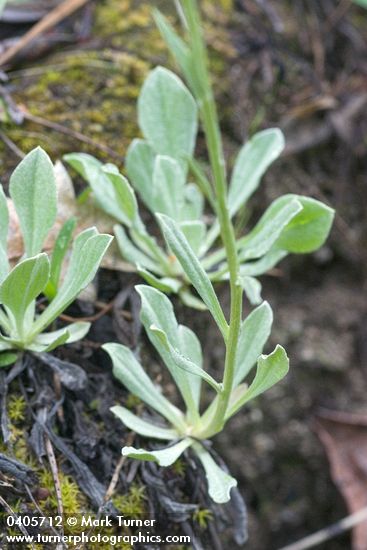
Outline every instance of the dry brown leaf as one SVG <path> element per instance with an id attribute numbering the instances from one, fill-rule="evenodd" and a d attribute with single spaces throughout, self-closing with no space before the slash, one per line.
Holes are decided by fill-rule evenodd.
<path id="1" fill-rule="evenodd" d="M 61 162 L 57 162 L 55 166 L 55 170 L 58 199 L 58 208 L 56 221 L 45 242 L 44 250 L 49 253 L 51 252 L 58 233 L 65 221 L 74 215 L 77 219 L 77 227 L 75 234 L 80 232 L 89 227 L 95 226 L 102 233 L 108 233 L 113 234 L 113 229 L 114 221 L 95 206 L 91 197 L 81 205 L 77 204 L 74 188 L 71 180 L 65 168 Z M 10 262 L 13 263 L 20 259 L 24 252 L 23 241 L 20 230 L 19 221 L 12 200 L 8 199 L 9 218 L 8 253 Z M 125 271 L 134 271 L 133 267 L 122 259 L 121 255 L 115 242 L 113 242 L 102 261 L 101 266 L 109 269 Z"/>
<path id="2" fill-rule="evenodd" d="M 350 515 L 367 506 L 367 414 L 355 414 L 328 410 L 320 413 L 317 418 L 316 428 L 318 435 L 326 450 L 330 462 L 332 478 L 345 499 Z M 352 550 L 367 550 L 367 520 L 355 526 L 352 533 Z"/>

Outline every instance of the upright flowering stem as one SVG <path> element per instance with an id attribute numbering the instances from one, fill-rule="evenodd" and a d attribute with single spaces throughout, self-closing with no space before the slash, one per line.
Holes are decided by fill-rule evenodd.
<path id="1" fill-rule="evenodd" d="M 228 335 L 225 341 L 226 349 L 223 382 L 223 390 L 218 398 L 215 411 L 206 425 L 202 427 L 201 437 L 210 437 L 222 429 L 233 385 L 237 346 L 240 330 L 242 314 L 242 302 L 243 292 L 242 287 L 238 284 L 239 264 L 236 246 L 235 234 L 228 206 L 227 192 L 228 188 L 224 155 L 218 116 L 208 70 L 208 62 L 198 7 L 196 0 L 182 0 L 182 5 L 187 24 L 192 55 L 191 68 L 193 72 L 194 91 L 199 107 L 201 119 L 206 138 L 213 179 L 214 189 L 216 200 L 216 210 L 221 230 L 221 236 L 226 253 L 230 278 L 230 315 Z"/>

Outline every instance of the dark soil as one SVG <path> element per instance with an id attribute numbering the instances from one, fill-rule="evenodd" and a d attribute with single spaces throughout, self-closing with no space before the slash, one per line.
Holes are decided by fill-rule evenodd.
<path id="1" fill-rule="evenodd" d="M 325 201 L 337 210 L 336 222 L 327 245 L 316 254 L 289 258 L 270 276 L 263 278 L 263 295 L 271 304 L 275 313 L 274 328 L 269 348 L 277 342 L 285 346 L 291 359 L 291 372 L 284 381 L 237 415 L 213 445 L 239 483 L 239 489 L 248 506 L 250 550 L 275 550 L 346 516 L 348 511 L 331 478 L 327 458 L 313 426 L 319 408 L 366 412 L 367 352 L 365 281 L 367 220 L 365 214 L 367 202 L 367 118 L 366 11 L 347 2 L 329 0 L 261 2 L 254 0 L 238 0 L 229 15 L 220 15 L 218 27 L 227 31 L 229 39 L 208 33 L 216 56 L 222 61 L 214 68 L 221 79 L 219 90 L 228 157 L 230 161 L 243 139 L 256 131 L 273 125 L 282 127 L 287 137 L 287 152 L 270 171 L 251 205 L 250 219 L 255 221 L 271 200 L 285 192 L 306 194 Z M 120 449 L 130 435 L 109 412 L 110 405 L 127 402 L 141 412 L 141 408 L 112 377 L 110 362 L 99 346 L 114 339 L 139 350 L 153 377 L 162 382 L 169 396 L 175 392 L 139 329 L 137 300 L 133 291 L 136 276 L 102 271 L 97 282 L 98 299 L 105 303 L 115 300 L 115 308 L 97 320 L 84 343 L 63 348 L 56 356 L 80 366 L 88 373 L 87 385 L 81 392 L 62 388 L 64 420 L 56 413 L 49 423 L 56 436 L 53 442 L 61 469 L 75 478 L 87 498 L 89 508 L 97 510 L 120 456 Z M 169 515 L 173 527 L 173 504 L 162 498 L 168 488 L 171 501 L 210 507 L 204 491 L 204 480 L 192 458 L 188 458 L 183 473 L 172 468 L 164 472 L 128 461 L 121 470 L 117 492 L 124 495 L 134 483 L 147 485 L 150 506 Z M 57 397 L 51 369 L 31 356 L 24 371 L 8 388 L 28 398 L 25 429 L 28 443 L 37 412 L 50 411 Z M 180 532 L 194 529 L 205 550 L 214 547 L 216 538 L 227 548 L 231 530 L 216 533 L 239 517 L 239 505 L 234 509 L 215 507 L 216 522 L 209 522 L 210 529 L 202 531 L 192 519 L 192 510 L 183 507 L 178 511 Z M 222 369 L 223 352 L 208 314 L 193 314 L 175 301 L 177 316 L 201 335 L 207 368 L 214 374 Z M 149 65 L 163 60 L 160 48 L 153 61 L 143 53 L 144 68 L 124 72 L 123 78 L 137 86 Z M 58 440 L 66 444 L 91 471 L 80 477 Z M 318 547 L 327 550 L 340 550 L 351 547 L 348 533 Z M 60 82 L 46 86 L 51 99 L 68 97 L 70 86 L 62 87 Z M 69 313 L 77 316 L 94 315 L 99 308 L 79 302 Z M 51 146 L 53 155 L 81 147 L 70 135 L 66 143 Z M 122 156 L 124 152 L 115 127 L 106 142 Z M 31 99 L 29 89 L 21 91 L 24 82 L 13 84 L 16 101 Z M 6 126 L 5 130 L 18 147 L 23 147 L 18 128 Z M 16 164 L 17 158 L 5 149 L 1 159 L 6 169 Z M 34 102 L 35 114 L 53 118 L 54 111 Z M 134 92 L 129 93 L 128 116 L 122 119 L 131 134 L 134 130 L 127 121 L 132 114 Z M 26 146 L 33 146 L 34 127 L 25 125 L 20 132 L 28 132 Z M 51 61 L 46 57 L 31 64 L 39 68 Z M 42 454 L 34 435 L 32 455 Z M 62 124 L 71 125 L 72 113 L 66 112 Z M 221 288 L 222 302 L 228 303 L 227 289 Z M 115 42 L 114 53 L 128 49 Z M 90 120 L 80 129 L 89 135 Z M 104 34 L 102 44 L 112 46 L 108 36 Z M 142 2 L 132 2 L 132 9 L 140 9 Z M 106 102 L 106 90 L 100 87 L 101 98 Z M 104 132 L 95 127 L 94 140 Z M 78 100 L 74 97 L 72 109 L 77 109 Z M 16 498 L 10 490 L 6 497 Z M 26 507 L 26 493 L 21 494 Z"/>

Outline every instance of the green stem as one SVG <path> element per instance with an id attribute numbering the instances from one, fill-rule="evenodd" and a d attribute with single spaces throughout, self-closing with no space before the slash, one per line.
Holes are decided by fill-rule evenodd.
<path id="1" fill-rule="evenodd" d="M 219 396 L 215 413 L 208 425 L 202 427 L 198 436 L 202 438 L 211 436 L 220 431 L 223 427 L 233 384 L 236 354 L 242 315 L 242 300 L 243 292 L 237 281 L 239 266 L 234 228 L 230 217 L 227 200 L 227 180 L 223 148 L 217 112 L 208 71 L 208 63 L 205 45 L 201 30 L 201 23 L 196 0 L 183 0 L 182 3 L 187 21 L 191 44 L 193 77 L 195 82 L 195 92 L 199 106 L 203 126 L 206 138 L 210 162 L 212 170 L 217 207 L 217 213 L 221 231 L 221 236 L 226 253 L 230 278 L 230 319 L 228 336 L 225 343 L 226 347 L 225 364 L 223 380 L 223 391 Z"/>

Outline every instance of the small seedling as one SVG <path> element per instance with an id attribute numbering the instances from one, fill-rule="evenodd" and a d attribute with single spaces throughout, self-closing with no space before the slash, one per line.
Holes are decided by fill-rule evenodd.
<path id="1" fill-rule="evenodd" d="M 45 241 L 56 220 L 57 208 L 56 183 L 54 168 L 47 154 L 42 149 L 38 148 L 28 154 L 16 168 L 10 179 L 9 191 L 17 214 L 24 243 L 24 257 L 11 269 L 9 265 L 7 243 L 9 223 L 9 213 L 6 197 L 0 185 L 0 367 L 13 363 L 17 358 L 16 350 L 28 350 L 37 352 L 50 351 L 60 345 L 73 342 L 83 338 L 91 324 L 83 322 L 73 323 L 64 328 L 49 332 L 43 332 L 75 299 L 78 295 L 92 280 L 112 237 L 108 235 L 101 234 L 94 228 L 87 229 L 79 234 L 74 240 L 66 273 L 60 285 L 60 278 L 64 261 L 67 254 L 75 224 L 74 220 L 67 221 L 61 229 L 54 245 L 51 258 L 45 253 L 41 252 Z M 50 302 L 38 316 L 36 312 L 36 299 L 42 294 L 46 295 Z"/>
<path id="2" fill-rule="evenodd" d="M 124 407 L 116 406 L 112 410 L 128 427 L 144 437 L 170 442 L 169 446 L 152 451 L 130 447 L 123 447 L 122 454 L 137 459 L 155 461 L 162 466 L 172 465 L 186 449 L 191 448 L 202 463 L 207 476 L 209 493 L 214 501 L 221 503 L 229 500 L 231 488 L 238 482 L 215 463 L 204 442 L 223 430 L 228 420 L 244 406 L 282 379 L 288 371 L 289 363 L 285 350 L 279 345 L 268 355 L 263 355 L 263 349 L 270 334 L 273 318 L 272 310 L 267 302 L 263 302 L 243 320 L 242 309 L 244 290 L 253 303 L 259 302 L 259 282 L 254 278 L 274 265 L 289 252 L 310 252 L 322 246 L 329 232 L 334 214 L 332 209 L 313 199 L 296 195 L 287 195 L 279 198 L 269 207 L 253 230 L 243 237 L 236 238 L 232 218 L 256 189 L 264 171 L 279 154 L 283 146 L 283 139 L 279 130 L 269 130 L 257 135 L 241 149 L 228 184 L 217 113 L 207 68 L 208 64 L 196 0 L 181 0 L 181 13 L 187 33 L 186 41 L 180 38 L 159 12 L 155 13 L 158 25 L 190 88 L 191 94 L 177 78 L 162 68 L 149 76 L 139 100 L 140 125 L 147 140 L 135 142 L 128 156 L 128 170 L 132 180 L 145 202 L 156 215 L 166 243 L 169 261 L 180 269 L 209 311 L 217 325 L 225 346 L 224 372 L 221 380 L 216 380 L 204 369 L 201 346 L 197 337 L 188 327 L 178 324 L 170 301 L 156 282 L 157 289 L 142 284 L 136 287 L 141 297 L 141 319 L 148 336 L 176 383 L 185 406 L 184 412 L 174 406 L 155 386 L 131 350 L 118 344 L 107 344 L 103 347 L 111 356 L 115 375 L 127 388 L 167 421 L 164 425 L 137 416 Z M 141 265 L 150 256 L 152 239 L 149 235 L 143 240 L 137 230 L 141 223 L 132 189 L 115 168 L 78 156 L 69 159 L 90 182 L 95 192 L 107 194 L 107 189 L 114 193 L 110 206 L 120 206 L 117 197 L 123 193 L 130 197 L 129 224 L 131 239 L 142 246 L 132 248 Z M 188 158 L 192 153 L 196 128 L 196 110 L 199 114 L 206 139 L 211 169 L 211 183 L 202 177 L 199 169 L 193 169 L 215 213 L 216 219 L 207 234 L 204 223 L 198 214 L 202 214 L 202 198 L 189 202 L 190 192 L 201 198 L 198 188 L 185 185 L 187 165 L 195 166 Z M 211 282 L 229 278 L 230 296 L 230 314 L 227 320 Z M 202 381 L 215 391 L 214 399 L 203 413 L 200 408 Z M 123 252 L 131 251 L 132 243 L 120 227 L 116 231 Z M 208 245 L 218 235 L 224 246 L 207 256 Z M 150 283 L 153 278 L 140 269 Z M 188 206 L 192 216 L 190 221 L 186 216 Z"/>

